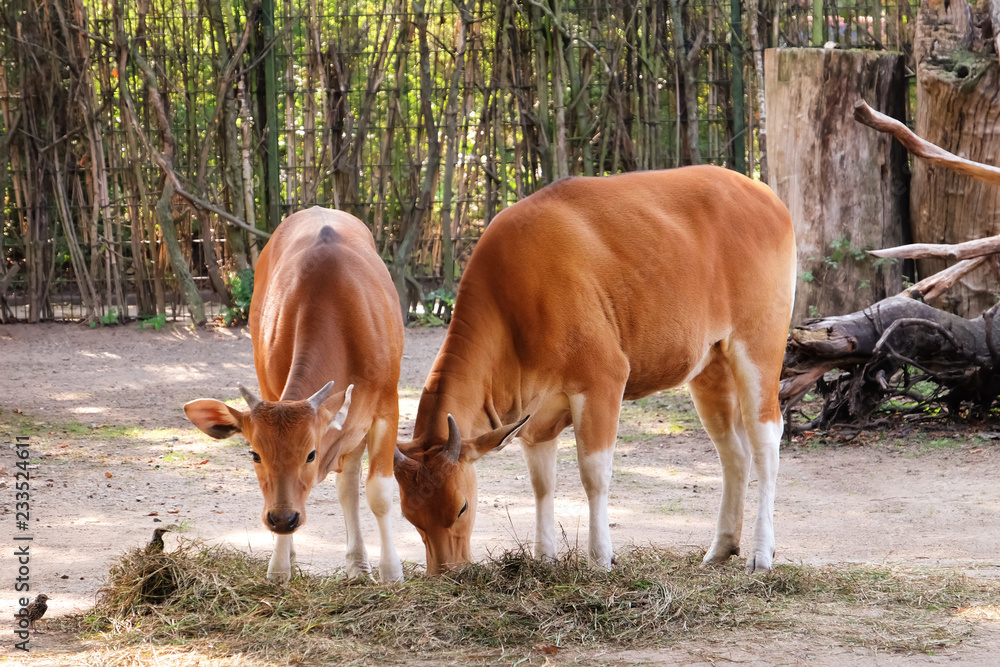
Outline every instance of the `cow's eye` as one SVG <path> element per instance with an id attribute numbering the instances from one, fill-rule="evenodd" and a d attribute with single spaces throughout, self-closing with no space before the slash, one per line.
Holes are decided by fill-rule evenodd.
<path id="1" fill-rule="evenodd" d="M 459 518 L 465 513 L 468 508 L 468 502 L 466 501 L 459 513 L 458 516 Z"/>
<path id="2" fill-rule="evenodd" d="M 314 461 L 316 457 L 316 450 L 312 450 L 314 451 L 311 451 L 307 458 L 307 463 L 310 463 Z"/>
<path id="3" fill-rule="evenodd" d="M 249 453 L 251 454 L 254 463 L 257 464 L 261 463 L 261 459 L 258 453 L 252 450 Z"/>

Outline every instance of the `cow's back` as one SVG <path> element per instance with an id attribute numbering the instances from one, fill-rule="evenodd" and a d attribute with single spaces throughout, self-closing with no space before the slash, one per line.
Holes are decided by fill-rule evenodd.
<path id="1" fill-rule="evenodd" d="M 344 383 L 357 382 L 396 387 L 403 344 L 402 319 L 396 292 L 369 230 L 357 218 L 343 212 L 315 207 L 294 214 L 283 220 L 258 258 L 249 322 L 258 377 L 264 399 L 304 398 L 331 378 Z M 292 383 L 304 385 L 301 391 Z"/>
<path id="2" fill-rule="evenodd" d="M 455 316 L 475 328 L 500 327 L 522 372 L 587 384 L 589 372 L 601 368 L 601 356 L 623 352 L 628 359 L 630 374 L 625 397 L 643 395 L 687 380 L 709 345 L 728 337 L 752 336 L 755 330 L 786 327 L 791 308 L 795 261 L 794 233 L 787 209 L 769 189 L 727 169 L 706 166 L 596 178 L 571 178 L 552 185 L 503 211 L 483 234 L 463 276 Z"/>

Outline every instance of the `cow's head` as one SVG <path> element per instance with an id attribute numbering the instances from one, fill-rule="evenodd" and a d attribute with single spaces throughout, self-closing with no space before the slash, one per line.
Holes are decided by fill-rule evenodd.
<path id="1" fill-rule="evenodd" d="M 184 409 L 189 420 L 209 436 L 222 440 L 240 432 L 250 443 L 253 462 L 265 503 L 261 518 L 265 526 L 277 534 L 290 534 L 306 523 L 305 502 L 313 486 L 328 471 L 333 453 L 323 446 L 331 440 L 325 437 L 329 429 L 342 430 L 351 402 L 352 384 L 343 394 L 331 395 L 333 384 L 332 380 L 309 399 L 296 401 L 267 401 L 259 399 L 241 385 L 240 390 L 250 410 L 241 410 L 212 399 L 198 399 L 185 404 Z"/>
<path id="2" fill-rule="evenodd" d="M 476 516 L 477 484 L 475 461 L 488 452 L 502 448 L 512 440 L 526 421 L 526 417 L 516 424 L 499 428 L 474 439 L 463 440 L 453 416 L 448 414 L 448 438 L 439 442 L 425 442 L 420 439 L 398 446 L 395 457 L 394 472 L 399 485 L 402 513 L 417 529 L 425 545 L 428 574 L 435 575 L 471 561 L 471 535 Z"/>

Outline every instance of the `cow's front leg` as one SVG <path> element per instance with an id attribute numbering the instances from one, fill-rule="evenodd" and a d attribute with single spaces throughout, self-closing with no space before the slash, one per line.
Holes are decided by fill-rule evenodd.
<path id="1" fill-rule="evenodd" d="M 286 584 L 290 581 L 291 575 L 291 569 L 295 556 L 292 533 L 285 535 L 276 535 L 276 544 L 270 560 L 267 572 L 267 579 L 275 583 L 282 584 Z"/>
<path id="2" fill-rule="evenodd" d="M 371 570 L 360 524 L 360 474 L 365 447 L 358 447 L 344 458 L 343 472 L 337 473 L 336 482 L 338 496 L 344 515 L 347 536 L 346 559 L 346 571 L 349 578 L 364 576 L 370 576 Z"/>
<path id="3" fill-rule="evenodd" d="M 576 435 L 580 477 L 588 498 L 589 510 L 589 560 L 594 567 L 610 570 L 613 562 L 613 555 L 608 510 L 608 500 L 622 393 L 624 379 L 620 386 L 607 383 L 601 390 L 570 396 L 570 403 Z"/>
<path id="4" fill-rule="evenodd" d="M 394 492 L 397 486 L 393 475 L 393 458 L 395 450 L 398 419 L 376 419 L 368 435 L 369 473 L 366 485 L 366 493 L 368 504 L 376 518 L 380 534 L 379 576 L 382 582 L 398 582 L 404 580 L 401 562 L 395 548 L 392 521 L 392 504 Z M 395 401 L 391 407 L 395 408 Z"/>
<path id="5" fill-rule="evenodd" d="M 555 559 L 557 554 L 556 535 L 554 513 L 554 494 L 556 482 L 557 440 L 535 443 L 522 442 L 522 451 L 527 464 L 536 502 L 536 517 L 535 538 L 533 546 L 533 555 L 539 559 Z"/>

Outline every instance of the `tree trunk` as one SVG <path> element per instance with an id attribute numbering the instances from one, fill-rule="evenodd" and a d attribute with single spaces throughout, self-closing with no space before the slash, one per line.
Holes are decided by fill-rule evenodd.
<path id="1" fill-rule="evenodd" d="M 464 77 L 465 58 L 468 28 L 473 19 L 471 11 L 472 1 L 466 6 L 459 2 L 455 2 L 460 14 L 460 22 L 457 37 L 457 51 L 451 77 L 445 111 L 445 140 L 446 144 L 442 200 L 441 208 L 442 252 L 442 275 L 443 287 L 450 292 L 454 292 L 453 197 L 454 173 L 457 160 L 458 128 L 458 108 L 459 86 Z"/>
<path id="2" fill-rule="evenodd" d="M 396 255 L 389 269 L 398 293 L 404 321 L 406 321 L 410 302 L 407 285 L 407 270 L 412 253 L 421 235 L 424 223 L 433 200 L 434 189 L 441 160 L 441 149 L 438 137 L 438 125 L 434 115 L 434 105 L 435 93 L 432 79 L 428 38 L 428 17 L 424 1 L 413 3 L 415 23 L 417 28 L 419 56 L 420 104 L 424 132 L 427 138 L 427 154 L 423 165 L 419 164 L 419 154 L 411 159 L 411 173 L 420 180 L 414 203 L 404 209 L 405 229 L 396 251 Z"/>
<path id="3" fill-rule="evenodd" d="M 880 105 L 883 113 L 896 118 L 904 118 L 906 87 L 902 56 L 863 51 L 847 51 L 820 49 L 768 49 L 765 54 L 767 116 L 771 125 L 784 130 L 769 137 L 769 183 L 790 209 L 797 235 L 799 274 L 793 322 L 815 315 L 838 315 L 854 311 L 902 290 L 902 269 L 900 263 L 874 262 L 861 251 L 908 243 L 906 210 L 906 155 L 901 146 L 853 121 L 853 102 L 862 97 Z"/>
<path id="4" fill-rule="evenodd" d="M 220 92 L 215 103 L 222 109 L 215 112 L 215 117 L 220 120 L 217 127 L 217 140 L 220 154 L 223 158 L 222 170 L 228 207 L 234 216 L 242 220 L 246 217 L 244 192 L 242 155 L 237 134 L 239 130 L 236 119 L 238 115 L 234 72 L 236 68 L 233 60 L 241 58 L 242 50 L 234 51 L 227 35 L 227 15 L 223 13 L 221 0 L 210 0 L 207 4 L 218 56 L 213 65 L 216 89 Z M 243 271 L 248 267 L 245 232 L 228 224 L 225 231 L 229 256 L 236 271 Z M 203 232 L 203 242 L 207 243 L 211 235 Z M 206 145 L 210 140 L 206 137 Z"/>
<path id="5" fill-rule="evenodd" d="M 677 70 L 679 74 L 678 121 L 681 127 L 682 155 L 678 165 L 701 163 L 699 126 L 698 115 L 697 69 L 701 40 L 701 34 L 694 41 L 694 45 L 689 48 L 686 42 L 686 33 L 682 0 L 670 0 L 672 25 L 671 29 Z"/>
<path id="6" fill-rule="evenodd" d="M 173 158 L 175 151 L 175 143 L 164 99 L 160 94 L 157 76 L 148 63 L 136 52 L 130 51 L 130 55 L 139 68 L 147 87 L 152 114 L 160 133 L 161 153 L 155 155 L 164 174 L 164 187 L 156 206 L 160 228 L 176 279 L 180 284 L 193 321 L 196 326 L 203 326 L 206 322 L 204 305 L 180 248 L 173 213 L 172 201 L 175 190 L 173 168 Z M 120 9 L 116 3 L 115 10 L 119 47 L 123 49 L 128 42 L 124 37 Z M 142 136 L 142 129 L 134 113 L 129 109 L 129 118 L 138 134 Z"/>
<path id="7" fill-rule="evenodd" d="M 749 22 L 748 28 L 753 55 L 754 69 L 756 80 L 755 91 L 757 99 L 757 111 L 759 115 L 758 128 L 758 135 L 760 178 L 763 182 L 768 182 L 767 133 L 767 127 L 765 93 L 765 79 L 763 61 L 763 49 L 758 21 L 760 9 L 760 0 L 748 0 L 747 7 Z"/>
<path id="8" fill-rule="evenodd" d="M 982 28 L 990 23 L 988 8 L 981 5 L 975 9 L 965 0 L 922 0 L 914 46 L 917 80 L 916 133 L 924 139 L 967 159 L 988 164 L 997 164 L 1000 159 L 1000 134 L 996 130 L 1000 122 L 1000 68 L 992 41 Z M 1000 233 L 1000 188 L 942 168 L 915 161 L 912 178 L 911 207 L 914 241 L 924 243 L 958 243 Z M 984 269 L 968 275 L 936 305 L 962 315 L 978 314 L 994 303 L 997 284 Z M 936 273 L 946 265 L 942 260 L 927 259 L 916 262 L 920 276 Z"/>

